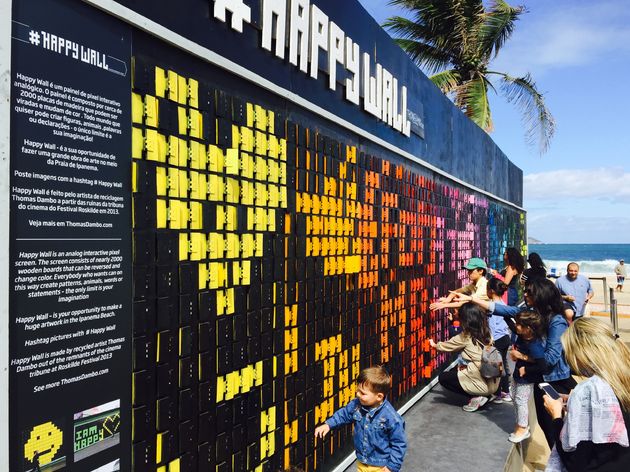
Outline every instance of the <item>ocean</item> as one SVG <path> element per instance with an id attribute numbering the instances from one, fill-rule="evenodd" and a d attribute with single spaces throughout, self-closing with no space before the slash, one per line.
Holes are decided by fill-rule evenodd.
<path id="1" fill-rule="evenodd" d="M 620 259 L 625 259 L 625 264 L 630 265 L 630 244 L 528 244 L 529 253 L 536 252 L 541 256 L 549 273 L 554 269 L 557 274 L 562 274 L 566 273 L 566 267 L 569 262 L 577 262 L 580 266 L 580 273 L 601 276 L 614 274 L 613 268 L 618 264 Z"/>

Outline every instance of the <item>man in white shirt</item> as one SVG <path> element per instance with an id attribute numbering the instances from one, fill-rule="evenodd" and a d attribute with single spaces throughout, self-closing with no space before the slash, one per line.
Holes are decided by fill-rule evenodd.
<path id="1" fill-rule="evenodd" d="M 627 277 L 626 271 L 626 267 L 622 258 L 619 262 L 619 264 L 615 267 L 614 271 L 617 277 L 617 283 L 616 290 L 621 292 L 625 279 L 626 275 Z"/>

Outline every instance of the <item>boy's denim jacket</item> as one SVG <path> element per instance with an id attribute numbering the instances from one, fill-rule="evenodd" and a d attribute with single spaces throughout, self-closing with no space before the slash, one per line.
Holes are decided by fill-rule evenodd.
<path id="1" fill-rule="evenodd" d="M 344 407 L 339 409 L 325 422 L 333 429 L 348 424 L 354 424 L 354 430 L 353 434 L 355 450 L 358 461 L 368 465 L 381 467 L 385 466 L 393 472 L 399 472 L 406 451 L 405 422 L 390 403 L 386 400 L 379 406 L 368 410 L 360 404 L 359 400 L 355 398 Z"/>
<path id="2" fill-rule="evenodd" d="M 555 381 L 569 378 L 571 374 L 570 368 L 567 363 L 564 354 L 563 348 L 560 340 L 562 335 L 568 328 L 568 323 L 564 317 L 560 314 L 554 314 L 550 320 L 547 329 L 547 335 L 545 341 L 545 361 L 547 365 L 547 373 L 542 376 L 545 381 Z M 505 317 L 515 316 L 523 308 L 496 304 L 490 301 L 488 312 L 492 314 Z"/>

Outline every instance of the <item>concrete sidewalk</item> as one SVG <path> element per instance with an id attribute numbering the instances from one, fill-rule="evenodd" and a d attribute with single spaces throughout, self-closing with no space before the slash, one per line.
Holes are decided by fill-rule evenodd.
<path id="1" fill-rule="evenodd" d="M 479 412 L 469 413 L 462 411 L 462 406 L 467 400 L 463 397 L 444 390 L 441 386 L 437 385 L 404 415 L 408 444 L 408 448 L 402 471 L 407 472 L 502 472 L 511 446 L 507 439 L 514 426 L 514 409 L 511 403 L 496 405 L 488 402 Z M 356 472 L 356 463 L 346 469 L 346 472 Z"/>

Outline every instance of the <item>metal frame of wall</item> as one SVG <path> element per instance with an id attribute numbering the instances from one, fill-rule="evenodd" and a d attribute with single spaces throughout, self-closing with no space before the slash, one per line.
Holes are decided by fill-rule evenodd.
<path id="1" fill-rule="evenodd" d="M 11 50 L 11 37 L 12 1 L 0 2 L 0 31 L 4 32 L 0 36 L 0 173 L 3 177 L 0 181 L 0 226 L 3 230 L 0 239 L 0 267 L 4 268 L 0 272 L 0 337 L 3 341 L 8 339 L 9 301 L 9 239 L 8 235 L 9 219 L 9 197 L 10 193 L 9 184 L 10 144 L 10 130 Z M 8 342 L 0 342 L 0 407 L 0 470 L 9 470 L 8 459 L 8 447 L 9 443 L 8 432 L 8 353 L 9 349 Z"/>

